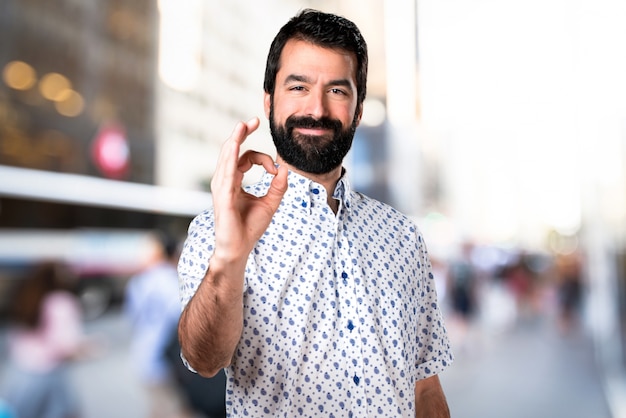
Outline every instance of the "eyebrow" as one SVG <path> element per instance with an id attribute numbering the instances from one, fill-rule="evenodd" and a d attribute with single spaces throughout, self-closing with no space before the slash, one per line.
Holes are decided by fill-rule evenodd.
<path id="1" fill-rule="evenodd" d="M 291 82 L 299 82 L 310 83 L 313 81 L 309 77 L 302 75 L 295 74 L 291 74 L 286 77 L 284 84 L 287 84 Z M 338 79 L 336 80 L 332 80 L 326 84 L 332 86 L 342 86 L 352 90 L 353 85 L 349 80 L 345 79 Z"/>

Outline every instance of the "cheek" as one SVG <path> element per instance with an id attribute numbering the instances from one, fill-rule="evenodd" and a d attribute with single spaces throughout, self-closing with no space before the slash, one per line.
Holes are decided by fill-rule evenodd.
<path id="1" fill-rule="evenodd" d="M 345 123 L 346 122 L 351 124 L 354 118 L 356 111 L 356 101 L 343 101 L 340 100 L 336 101 L 329 101 L 327 110 L 334 119 L 338 119 Z"/>
<path id="2" fill-rule="evenodd" d="M 292 116 L 302 116 L 301 112 L 299 112 L 297 108 L 287 108 L 283 107 L 279 109 L 275 107 L 273 114 L 274 123 L 278 126 L 284 126 L 288 118 Z"/>
<path id="3" fill-rule="evenodd" d="M 290 116 L 299 114 L 301 111 L 300 107 L 298 106 L 298 102 L 294 100 L 283 101 L 279 106 L 275 105 L 274 112 L 277 117 L 283 120 Z"/>
<path id="4" fill-rule="evenodd" d="M 344 127 L 351 126 L 354 120 L 355 116 L 355 110 L 351 109 L 343 108 L 341 112 L 339 113 L 335 113 L 335 118 L 340 120 L 344 126 Z"/>

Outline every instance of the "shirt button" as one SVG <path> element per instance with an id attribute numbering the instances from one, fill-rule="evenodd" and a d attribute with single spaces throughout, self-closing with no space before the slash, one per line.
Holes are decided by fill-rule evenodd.
<path id="1" fill-rule="evenodd" d="M 348 274 L 346 272 L 342 272 L 341 276 L 343 280 L 343 284 L 346 285 L 347 285 L 348 281 L 347 283 Z"/>
<path id="2" fill-rule="evenodd" d="M 349 320 L 348 323 L 347 327 L 349 331 L 352 331 L 355 327 L 355 326 L 352 321 L 353 320 Z"/>
<path id="3" fill-rule="evenodd" d="M 360 380 L 360 379 L 355 373 L 355 376 L 353 378 L 354 383 L 357 385 L 359 384 Z"/>

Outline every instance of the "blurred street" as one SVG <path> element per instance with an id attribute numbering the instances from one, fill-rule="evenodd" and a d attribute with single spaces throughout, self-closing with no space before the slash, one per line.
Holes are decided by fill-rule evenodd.
<path id="1" fill-rule="evenodd" d="M 452 367 L 441 375 L 441 380 L 447 394 L 452 417 L 473 418 L 525 418 L 529 417 L 546 418 L 608 418 L 612 416 L 604 394 L 601 376 L 595 363 L 591 340 L 579 332 L 564 336 L 559 334 L 553 324 L 543 319 L 521 324 L 510 330 L 490 335 L 477 329 L 469 333 L 465 344 L 456 347 L 456 360 Z M 450 326 L 453 337 L 454 328 Z"/>
<path id="2" fill-rule="evenodd" d="M 595 365 L 591 342 L 580 331 L 564 337 L 560 335 L 549 321 L 543 319 L 523 323 L 509 330 L 490 335 L 477 329 L 468 331 L 462 344 L 458 341 L 456 326 L 453 322 L 449 326 L 456 349 L 456 360 L 453 366 L 440 376 L 454 418 L 528 418 L 611 418 L 610 412 L 602 389 L 601 377 Z M 140 418 L 146 415 L 146 400 L 135 376 L 130 368 L 128 350 L 130 330 L 123 317 L 114 309 L 98 319 L 88 322 L 88 334 L 101 337 L 106 343 L 102 352 L 96 359 L 79 362 L 73 370 L 74 381 L 83 403 L 86 418 L 104 418 L 117 417 Z"/>

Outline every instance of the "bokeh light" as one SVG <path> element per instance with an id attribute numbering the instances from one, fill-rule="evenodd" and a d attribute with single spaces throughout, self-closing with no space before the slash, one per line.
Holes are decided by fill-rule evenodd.
<path id="1" fill-rule="evenodd" d="M 53 72 L 44 75 L 39 82 L 39 89 L 42 96 L 51 101 L 61 101 L 68 95 L 67 91 L 71 89 L 71 83 L 66 77 L 61 74 Z"/>
<path id="2" fill-rule="evenodd" d="M 36 73 L 32 66 L 22 61 L 12 61 L 5 65 L 3 72 L 3 79 L 6 85 L 17 90 L 29 90 L 36 82 Z"/>

